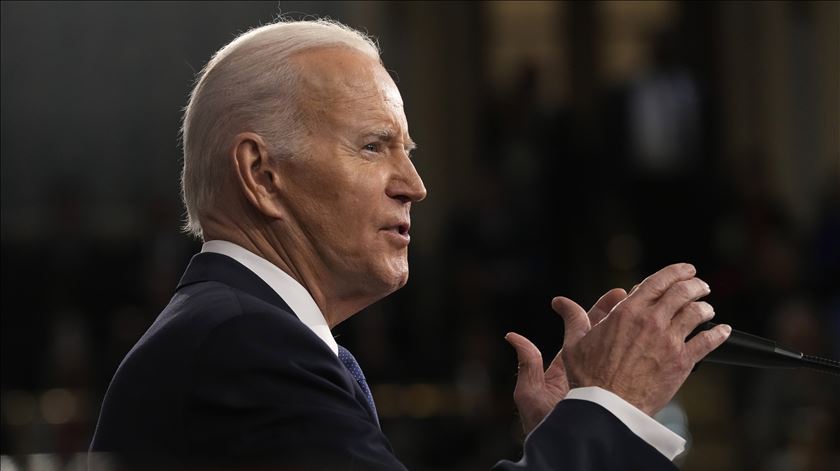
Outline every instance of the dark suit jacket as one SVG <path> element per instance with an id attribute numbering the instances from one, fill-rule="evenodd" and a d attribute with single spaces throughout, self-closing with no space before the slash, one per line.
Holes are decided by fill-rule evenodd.
<path id="1" fill-rule="evenodd" d="M 194 256 L 171 301 L 119 366 L 104 399 L 90 450 L 115 453 L 125 465 L 214 466 L 269 465 L 287 469 L 404 469 L 377 423 L 358 384 L 333 353 L 264 281 L 236 261 L 221 254 L 204 253 Z M 563 400 L 525 442 L 525 456 L 517 463 L 504 461 L 497 464 L 498 469 L 561 469 L 565 470 L 630 469 L 673 469 L 671 463 L 600 406 L 586 401 Z"/>

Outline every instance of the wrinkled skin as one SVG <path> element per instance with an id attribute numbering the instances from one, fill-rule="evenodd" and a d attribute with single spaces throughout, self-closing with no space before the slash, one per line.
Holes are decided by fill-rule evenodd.
<path id="1" fill-rule="evenodd" d="M 218 238 L 232 241 L 270 261 L 300 282 L 312 296 L 331 328 L 407 283 L 410 210 L 412 205 L 426 197 L 426 190 L 408 154 L 415 146 L 409 135 L 401 96 L 391 77 L 377 60 L 353 49 L 342 47 L 327 47 L 303 51 L 292 58 L 302 77 L 298 90 L 298 107 L 306 124 L 305 150 L 291 158 L 277 159 L 269 153 L 269 144 L 256 132 L 244 132 L 237 135 L 231 151 L 232 177 L 214 211 L 203 215 L 202 224 L 207 240 Z"/>
<path id="2" fill-rule="evenodd" d="M 619 288 L 609 291 L 587 312 L 573 301 L 563 297 L 553 298 L 552 308 L 563 317 L 566 327 L 564 346 L 545 371 L 541 353 L 529 340 L 518 334 L 510 333 L 505 337 L 516 350 L 520 369 L 514 396 L 527 434 L 566 396 L 571 387 L 597 386 L 614 393 L 651 417 L 666 405 L 684 382 L 696 362 L 723 343 L 731 331 L 729 326 L 721 325 L 697 335 L 686 343 L 686 337 L 701 323 L 709 320 L 715 315 L 712 307 L 699 299 L 709 293 L 708 285 L 696 277 L 693 265 L 675 264 L 665 268 L 647 278 L 628 294 Z"/>

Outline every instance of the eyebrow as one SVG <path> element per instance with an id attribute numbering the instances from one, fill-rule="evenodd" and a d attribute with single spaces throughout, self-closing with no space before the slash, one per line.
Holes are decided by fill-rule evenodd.
<path id="1" fill-rule="evenodd" d="M 367 135 L 374 136 L 383 142 L 388 143 L 392 143 L 395 139 L 395 134 L 390 130 L 375 130 L 365 134 Z M 407 137 L 405 145 L 405 149 L 410 152 L 417 148 L 417 144 L 409 137 Z"/>

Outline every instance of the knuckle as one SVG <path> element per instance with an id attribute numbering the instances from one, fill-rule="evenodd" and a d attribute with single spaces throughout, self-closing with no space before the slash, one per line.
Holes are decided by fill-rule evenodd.
<path id="1" fill-rule="evenodd" d="M 693 317 L 697 317 L 702 315 L 702 307 L 696 302 L 692 302 L 683 307 L 687 314 L 691 315 Z"/>
<path id="2" fill-rule="evenodd" d="M 714 309 L 709 303 L 703 301 L 696 303 L 699 307 L 700 313 L 703 320 L 707 321 L 713 318 L 715 314 Z"/>
<path id="3" fill-rule="evenodd" d="M 685 368 L 685 355 L 682 355 L 681 352 L 674 352 L 674 359 L 672 363 L 676 369 L 681 370 Z"/>
<path id="4" fill-rule="evenodd" d="M 611 315 L 620 318 L 625 318 L 632 315 L 633 310 L 631 304 L 627 302 L 623 302 L 618 305 L 612 310 Z"/>
<path id="5" fill-rule="evenodd" d="M 691 302 L 687 307 L 692 317 L 700 318 L 704 318 L 704 313 L 705 311 L 703 306 L 698 302 Z"/>
<path id="6" fill-rule="evenodd" d="M 669 284 L 667 281 L 658 277 L 650 277 L 642 283 L 643 287 L 656 294 L 661 294 L 668 290 Z"/>
<path id="7" fill-rule="evenodd" d="M 663 333 L 669 329 L 670 325 L 670 317 L 659 315 L 653 315 L 646 318 L 647 324 L 654 328 L 659 334 Z"/>
<path id="8" fill-rule="evenodd" d="M 702 349 L 704 355 L 711 351 L 715 345 L 715 337 L 713 331 L 706 331 L 702 333 L 701 342 Z"/>
<path id="9" fill-rule="evenodd" d="M 685 338 L 681 335 L 677 333 L 673 334 L 674 342 L 673 347 L 676 352 L 681 355 L 685 353 L 687 344 L 686 346 Z"/>
<path id="10" fill-rule="evenodd" d="M 686 281 L 681 281 L 674 285 L 675 294 L 682 299 L 689 299 L 693 298 L 694 294 L 694 284 L 691 279 Z"/>
<path id="11" fill-rule="evenodd" d="M 676 360 L 675 363 L 678 369 L 681 370 L 689 369 L 693 366 L 693 362 L 689 359 L 687 355 L 679 355 Z"/>
<path id="12" fill-rule="evenodd" d="M 696 272 L 696 268 L 692 264 L 686 263 L 678 263 L 671 266 L 675 272 L 676 271 L 679 274 L 685 274 L 693 276 Z"/>
<path id="13" fill-rule="evenodd" d="M 657 273 L 672 279 L 682 278 L 689 270 L 686 264 L 682 263 L 675 263 L 667 266 Z"/>
<path id="14" fill-rule="evenodd" d="M 643 288 L 660 295 L 665 293 L 671 286 L 689 277 L 693 276 L 696 272 L 692 265 L 683 263 L 676 263 L 668 266 L 656 273 L 646 278 L 641 284 Z"/>
<path id="15" fill-rule="evenodd" d="M 669 337 L 667 344 L 668 353 L 674 356 L 679 359 L 680 355 L 679 355 L 682 349 L 681 343 L 679 339 L 675 337 Z"/>

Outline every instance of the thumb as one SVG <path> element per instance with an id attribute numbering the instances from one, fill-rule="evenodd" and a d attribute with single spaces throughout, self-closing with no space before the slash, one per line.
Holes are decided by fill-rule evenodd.
<path id="1" fill-rule="evenodd" d="M 516 350 L 519 367 L 519 373 L 517 379 L 517 389 L 523 388 L 530 389 L 541 386 L 544 381 L 544 375 L 541 351 L 528 339 L 516 333 L 511 332 L 506 335 L 505 340 Z"/>
<path id="2" fill-rule="evenodd" d="M 591 327 L 588 315 L 584 309 L 572 300 L 561 296 L 553 299 L 551 303 L 552 309 L 562 317 L 565 325 L 564 344 L 564 348 L 573 345 L 589 331 Z"/>

